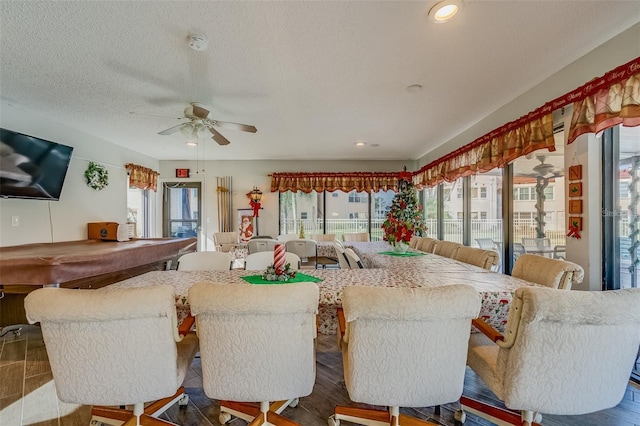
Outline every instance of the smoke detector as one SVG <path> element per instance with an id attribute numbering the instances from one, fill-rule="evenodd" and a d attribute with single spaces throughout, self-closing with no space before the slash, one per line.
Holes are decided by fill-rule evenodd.
<path id="1" fill-rule="evenodd" d="M 189 35 L 188 38 L 188 44 L 191 49 L 198 51 L 202 51 L 206 50 L 208 46 L 208 42 L 206 38 L 204 36 L 195 34 L 193 35 Z"/>

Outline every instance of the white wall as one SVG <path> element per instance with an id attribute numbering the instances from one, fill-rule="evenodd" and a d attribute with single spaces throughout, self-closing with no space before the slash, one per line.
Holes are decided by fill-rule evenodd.
<path id="1" fill-rule="evenodd" d="M 28 200 L 18 199 L 0 199 L 0 246 L 8 246 L 41 242 L 54 242 L 87 239 L 87 222 L 113 221 L 122 223 L 126 221 L 127 175 L 123 165 L 130 162 L 158 170 L 159 162 L 151 158 L 105 141 L 96 136 L 82 132 L 2 101 L 0 105 L 0 127 L 74 147 L 73 154 L 59 201 Z M 83 175 L 89 161 L 95 161 L 106 167 L 109 173 L 109 185 L 101 191 L 93 190 L 86 185 Z M 20 227 L 12 227 L 12 216 L 19 216 Z"/>
<path id="2" fill-rule="evenodd" d="M 315 171 L 332 172 L 357 172 L 361 171 L 400 172 L 405 165 L 408 170 L 414 170 L 416 166 L 415 162 L 409 161 L 327 161 L 253 160 L 249 161 L 208 161 L 196 168 L 195 161 L 160 161 L 160 182 L 193 181 L 203 181 L 203 200 L 201 250 L 213 250 L 212 236 L 218 229 L 218 219 L 216 189 L 217 185 L 216 177 L 232 176 L 232 197 L 233 217 L 236 217 L 237 209 L 250 209 L 247 195 L 256 185 L 263 193 L 261 204 L 263 208 L 259 214 L 259 234 L 274 236 L 278 236 L 279 217 L 278 194 L 270 192 L 271 179 L 268 175 L 274 172 L 311 172 Z M 175 179 L 175 168 L 190 168 L 192 177 L 189 179 Z M 161 235 L 161 223 L 156 231 Z M 194 173 L 199 169 L 200 173 Z"/>

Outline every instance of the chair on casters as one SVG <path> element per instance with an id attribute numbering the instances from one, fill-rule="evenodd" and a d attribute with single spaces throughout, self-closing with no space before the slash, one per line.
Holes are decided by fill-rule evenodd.
<path id="1" fill-rule="evenodd" d="M 582 267 L 572 262 L 548 258 L 532 254 L 522 254 L 515 262 L 512 272 L 512 276 L 543 285 L 549 287 L 567 290 L 571 289 L 572 285 L 582 283 L 584 276 L 584 271 Z"/>
<path id="2" fill-rule="evenodd" d="M 532 286 L 517 289 L 511 306 L 504 336 L 493 329 L 481 320 L 474 320 L 474 324 L 483 332 L 470 336 L 467 364 L 510 410 L 501 409 L 462 395 L 460 402 L 462 410 L 456 413 L 456 421 L 464 423 L 467 411 L 500 425 L 531 425 L 541 422 L 540 413 L 563 415 L 585 414 L 616 406 L 624 396 L 640 343 L 640 289 L 629 289 L 610 291 L 568 291 Z"/>
<path id="3" fill-rule="evenodd" d="M 416 244 L 416 249 L 427 253 L 433 253 L 436 246 L 439 241 L 439 240 L 427 237 L 421 237 Z"/>
<path id="4" fill-rule="evenodd" d="M 471 286 L 458 284 L 433 288 L 403 288 L 352 286 L 345 286 L 343 296 L 343 316 L 339 309 L 339 321 L 342 337 L 339 342 L 342 350 L 346 388 L 352 401 L 369 405 L 388 406 L 386 411 L 362 407 L 337 406 L 328 422 L 329 426 L 339 426 L 341 420 L 370 426 L 399 425 L 413 426 L 434 424 L 399 413 L 399 406 L 416 407 L 435 406 L 456 401 L 462 393 L 466 366 L 466 355 L 472 318 L 476 318 L 480 309 L 480 296 Z"/>
<path id="5" fill-rule="evenodd" d="M 182 255 L 178 260 L 176 269 L 182 271 L 230 270 L 233 263 L 233 258 L 227 252 L 213 251 L 205 251 L 203 252 L 195 252 Z"/>
<path id="6" fill-rule="evenodd" d="M 220 401 L 220 424 L 228 423 L 232 415 L 247 421 L 251 426 L 272 425 L 292 426 L 299 424 L 280 416 L 281 412 L 288 406 L 296 406 L 299 397 L 310 395 L 315 381 L 315 359 L 316 315 L 318 307 L 319 293 L 317 285 L 313 283 L 300 283 L 281 285 L 222 284 L 198 283 L 189 289 L 188 297 L 192 312 L 196 319 L 196 327 L 201 343 L 201 360 L 204 393 L 209 397 Z M 258 406 L 248 402 L 260 401 Z"/>
<path id="7" fill-rule="evenodd" d="M 433 249 L 433 253 L 441 256 L 450 258 L 455 259 L 457 252 L 463 245 L 459 243 L 447 241 L 437 241 Z"/>
<path id="8" fill-rule="evenodd" d="M 194 333 L 189 333 L 183 337 L 178 335 L 174 291 L 171 286 L 160 285 L 150 287 L 107 290 L 88 290 L 44 288 L 33 291 L 25 298 L 25 309 L 30 323 L 40 322 L 43 336 L 58 396 L 62 401 L 92 406 L 92 420 L 109 424 L 146 425 L 175 424 L 156 418 L 177 401 L 184 406 L 189 400 L 181 385 L 198 348 L 198 341 Z M 120 406 L 133 405 L 133 411 L 106 406 Z M 144 402 L 157 401 L 145 407 Z"/>
<path id="9" fill-rule="evenodd" d="M 343 233 L 342 238 L 343 236 L 343 241 L 348 242 L 368 242 L 370 241 L 368 232 L 357 232 L 355 233 Z"/>
<path id="10" fill-rule="evenodd" d="M 454 259 L 465 263 L 480 267 L 487 270 L 490 270 L 497 265 L 499 260 L 498 253 L 492 250 L 486 250 L 473 247 L 463 246 L 458 248 L 458 250 Z"/>

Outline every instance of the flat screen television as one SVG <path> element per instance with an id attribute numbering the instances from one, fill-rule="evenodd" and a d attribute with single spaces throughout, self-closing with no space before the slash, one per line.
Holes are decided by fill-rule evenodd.
<path id="1" fill-rule="evenodd" d="M 68 146 L 30 136 L 5 129 L 0 129 L 0 198 L 19 198 L 49 200 L 59 200 L 65 178 L 70 161 L 73 148 Z"/>

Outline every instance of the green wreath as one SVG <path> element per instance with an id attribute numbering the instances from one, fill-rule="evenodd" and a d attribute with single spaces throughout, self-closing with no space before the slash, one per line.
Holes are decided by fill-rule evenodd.
<path id="1" fill-rule="evenodd" d="M 87 168 L 84 173 L 87 183 L 87 185 L 95 190 L 101 190 L 108 186 L 108 171 L 102 166 L 94 162 L 90 162 Z"/>

